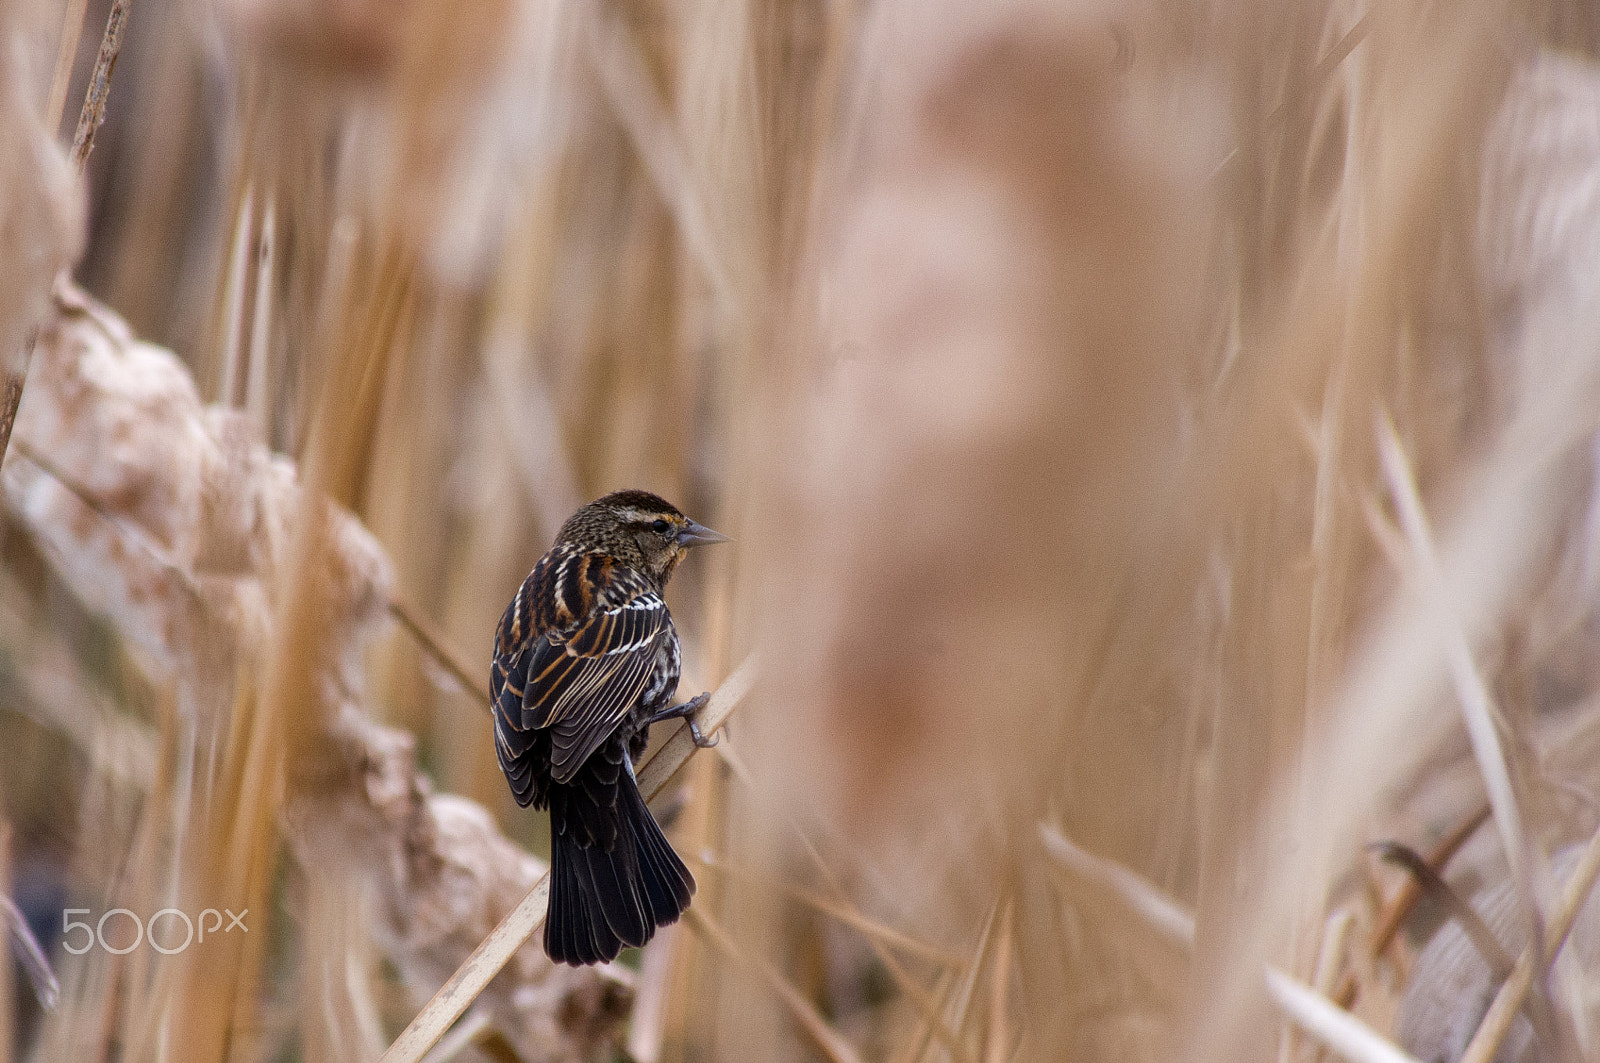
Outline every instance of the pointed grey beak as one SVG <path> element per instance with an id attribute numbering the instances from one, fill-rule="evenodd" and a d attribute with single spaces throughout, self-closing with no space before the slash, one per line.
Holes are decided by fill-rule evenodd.
<path id="1" fill-rule="evenodd" d="M 730 537 L 703 526 L 691 519 L 686 527 L 676 535 L 676 542 L 684 547 L 726 542 L 732 541 Z"/>

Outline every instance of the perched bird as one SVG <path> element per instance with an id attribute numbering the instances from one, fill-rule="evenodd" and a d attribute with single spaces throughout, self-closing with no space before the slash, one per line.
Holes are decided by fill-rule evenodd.
<path id="1" fill-rule="evenodd" d="M 550 809 L 552 854 L 544 946 L 550 959 L 576 966 L 613 960 L 623 946 L 642 946 L 659 926 L 675 922 L 696 890 L 693 877 L 666 840 L 639 792 L 632 762 L 644 751 L 651 723 L 685 717 L 697 745 L 708 746 L 693 717 L 709 698 L 706 693 L 677 706 L 670 705 L 680 677 L 680 644 L 663 597 L 664 585 L 691 546 L 727 541 L 727 537 L 700 525 L 654 494 L 627 489 L 585 505 L 563 525 L 552 548 L 536 563 L 507 609 L 498 628 L 491 674 L 497 756 L 519 805 Z"/>

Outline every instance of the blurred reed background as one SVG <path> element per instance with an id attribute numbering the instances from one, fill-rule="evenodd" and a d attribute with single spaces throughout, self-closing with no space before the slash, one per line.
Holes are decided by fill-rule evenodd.
<path id="1" fill-rule="evenodd" d="M 0 589 L 0 870 L 60 977 L 60 1004 L 46 1012 L 18 966 L 0 1060 L 373 1060 L 542 871 L 546 817 L 516 810 L 497 769 L 482 695 L 495 621 L 566 515 L 608 489 L 647 487 L 738 541 L 686 564 L 669 594 L 686 646 L 686 697 L 752 661 L 760 676 L 718 752 L 697 754 L 656 807 L 700 881 L 691 916 L 613 972 L 552 970 L 530 943 L 430 1060 L 1308 1060 L 1331 1057 L 1313 1005 L 1263 978 L 1268 964 L 1391 1040 L 1435 908 L 1384 936 L 1404 876 L 1365 847 L 1392 838 L 1424 851 L 1493 810 L 1448 868 L 1459 887 L 1511 884 L 1510 953 L 1562 922 L 1552 853 L 1600 824 L 1600 506 L 1593 446 L 1600 389 L 1600 13 L 1582 0 L 1003 2 L 723 0 L 136 0 L 83 176 L 68 151 L 110 7 L 108 0 L 0 0 L 0 344 L 32 355 L 6 470 Z M 1596 1058 L 1600 931 L 1559 958 L 1532 947 L 1533 1017 L 1546 1058 Z M 62 948 L 62 911 L 249 909 L 248 928 L 176 951 Z M 1404 1047 L 1426 1061 L 1458 1058 L 1489 1002 L 1462 990 Z M 132 938 L 123 915 L 102 927 L 114 949 Z M 1343 1057 L 1401 1059 L 1352 1042 Z"/>

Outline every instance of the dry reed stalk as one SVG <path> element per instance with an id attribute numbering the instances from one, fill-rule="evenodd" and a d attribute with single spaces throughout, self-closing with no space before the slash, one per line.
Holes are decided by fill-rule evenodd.
<path id="1" fill-rule="evenodd" d="M 1390 287 L 1395 276 L 1422 276 L 1430 269 L 1437 232 L 1426 219 L 1437 217 L 1428 198 L 1453 187 L 1452 171 L 1464 153 L 1451 138 L 1464 137 L 1470 159 L 1483 97 L 1438 94 L 1433 89 L 1445 83 L 1464 88 L 1488 61 L 1489 17 L 1481 12 L 1456 24 L 1453 38 L 1430 38 L 1427 48 L 1409 54 L 1401 41 L 1414 41 L 1415 26 L 1379 23 L 1367 40 L 1374 48 L 1369 66 L 1385 89 L 1366 150 L 1379 152 L 1365 174 L 1382 175 L 1382 191 L 1372 190 L 1363 223 L 1367 241 L 1344 275 L 1350 288 L 1336 298 L 1314 299 L 1293 322 L 1294 346 L 1280 348 L 1263 380 L 1271 380 L 1274 395 L 1290 374 L 1315 364 L 1295 354 L 1316 348 L 1317 336 L 1342 336 L 1346 357 L 1360 358 L 1367 374 L 1392 344 L 1410 304 Z M 1300 858 L 1268 866 L 1263 879 L 1253 878 L 1252 911 L 1211 962 L 1224 982 L 1206 995 L 1210 1006 L 1192 1050 L 1197 1059 L 1243 1051 L 1256 1026 L 1246 1000 L 1256 991 L 1241 984 L 1240 972 L 1277 951 L 1295 906 L 1305 910 L 1304 889 L 1325 890 L 1328 866 L 1317 859 L 1341 860 L 1328 845 L 1348 846 L 1363 812 L 1387 783 L 1411 769 L 1404 756 L 1374 760 L 1360 745 L 1381 748 L 1403 733 L 1356 706 L 1377 695 L 1384 698 L 1389 710 L 1410 700 L 1405 731 L 1410 748 L 1425 747 L 1438 732 L 1418 703 L 1432 687 L 1436 658 L 1421 656 L 1423 643 L 1403 640 L 1418 656 L 1410 663 L 1387 657 L 1376 639 L 1416 640 L 1426 627 L 1415 614 L 1404 630 L 1392 628 L 1352 655 L 1301 756 L 1296 784 L 1282 783 L 1268 792 L 1257 813 L 1263 820 L 1297 806 L 1300 823 L 1289 835 L 1267 827 L 1255 836 L 1278 848 L 1291 837 L 1301 843 Z M 1287 802 L 1286 784 L 1305 794 L 1323 794 L 1333 764 L 1350 765 L 1359 757 L 1365 782 L 1346 780 L 1337 803 Z M 1350 414 L 1352 438 L 1391 382 L 1370 377 L 1354 392 L 1362 397 Z M 1395 77 L 1408 81 L 1424 53 L 1434 64 L 1427 95 L 1398 91 Z M 1473 512 L 1460 526 L 1468 540 L 1487 552 L 1480 512 Z M 1510 585 L 1497 581 L 1477 581 L 1472 591 L 1502 605 Z M 1211 1041 L 1208 1025 L 1230 1024 L 1239 1041 Z M 1370 456 L 1350 471 L 1356 483 L 1370 475 Z M 1406 673 L 1420 660 L 1429 660 L 1429 675 Z M 1460 561 L 1477 577 L 1480 557 Z M 1417 129 L 1431 130 L 1431 143 L 1414 139 Z M 1408 115 L 1395 102 L 1424 107 Z M 1381 694 L 1374 681 L 1392 685 Z"/>
<path id="2" fill-rule="evenodd" d="M 28 982 L 30 990 L 41 1007 L 48 1011 L 56 1009 L 60 998 L 60 986 L 44 950 L 28 925 L 24 915 L 9 896 L 0 897 L 0 909 L 6 922 L 6 935 L 11 953 Z"/>
<path id="3" fill-rule="evenodd" d="M 1008 901 L 1001 917 L 1001 935 L 991 975 L 990 996 L 986 1021 L 987 1046 L 982 1058 L 987 1063 L 1004 1063 L 1009 1057 L 1006 1045 L 1013 1040 L 1011 1030 L 1013 1022 L 1008 1005 L 1008 998 L 1013 958 L 1012 947 L 1014 928 L 1013 908 Z"/>
<path id="4" fill-rule="evenodd" d="M 1593 388 L 1584 365 L 1592 359 L 1593 337 L 1569 334 L 1561 323 L 1581 319 L 1588 299 L 1573 282 L 1592 271 L 1592 264 L 1575 248 L 1596 225 L 1591 192 L 1575 175 L 1595 172 L 1600 152 L 1589 118 L 1600 83 L 1594 72 L 1540 57 L 1518 68 L 1489 128 L 1482 159 L 1483 189 L 1479 207 L 1479 252 L 1486 290 L 1497 312 L 1491 320 L 1496 346 L 1492 367 L 1505 448 L 1509 450 L 1540 434 L 1527 418 L 1548 398 L 1542 384 L 1553 377 L 1578 390 Z M 1570 573 L 1583 566 L 1585 522 L 1574 514 L 1575 502 L 1592 491 L 1592 466 L 1570 446 L 1571 434 L 1585 435 L 1589 412 L 1544 409 L 1548 425 L 1537 466 L 1553 499 L 1545 504 L 1568 516 L 1548 524 L 1534 522 L 1519 543 L 1524 555 L 1536 559 L 1542 551 L 1554 558 L 1528 580 L 1534 587 L 1511 622 L 1529 645 L 1544 644 L 1534 656 L 1565 655 L 1544 632 L 1567 624 L 1590 608 L 1570 597 Z M 1499 1042 L 1509 1021 L 1503 999 L 1469 1051 L 1476 1059 L 1487 1059 L 1486 1042 Z M 1577 983 L 1569 956 L 1558 960 L 1550 979 L 1556 1004 L 1570 1006 Z M 1592 1019 L 1580 1005 L 1554 1029 L 1541 1028 L 1541 1039 L 1582 1037 Z M 1418 997 L 1441 990 L 1438 969 L 1420 971 L 1409 993 Z M 1478 1016 L 1462 1000 L 1451 1017 L 1463 1034 Z M 1433 1052 L 1437 1046 L 1425 1039 L 1418 1050 Z M 1502 666 L 1509 672 L 1519 667 L 1514 659 Z M 1531 1014 L 1538 1019 L 1542 1005 L 1537 1000 Z M 1449 1037 L 1432 1029 L 1428 1038 Z M 1548 936 L 1530 947 L 1550 944 Z"/>
<path id="5" fill-rule="evenodd" d="M 441 666 L 447 669 L 464 690 L 474 695 L 478 705 L 486 711 L 492 703 L 488 688 L 481 677 L 467 667 L 456 652 L 449 648 L 444 635 L 420 612 L 399 598 L 392 598 L 389 604 L 389 611 Z"/>
<path id="6" fill-rule="evenodd" d="M 950 972 L 940 977 L 933 988 L 933 996 L 937 1007 L 936 1013 L 928 1016 L 904 1040 L 899 1051 L 892 1057 L 896 1063 L 907 1063 L 924 1058 L 935 1035 L 934 1027 L 949 1004 L 950 996 L 960 976 L 958 972 Z"/>
<path id="7" fill-rule="evenodd" d="M 1293 1020 L 1351 1063 L 1418 1063 L 1413 1057 L 1397 1048 L 1377 1033 L 1317 992 L 1271 967 L 1265 970 L 1267 989 L 1277 1005 Z"/>
<path id="8" fill-rule="evenodd" d="M 100 133 L 105 150 L 90 168 L 97 195 L 95 246 L 76 276 L 128 320 L 138 334 L 184 353 L 196 370 L 204 394 L 212 394 L 216 381 L 204 375 L 205 323 L 216 305 L 216 281 L 224 275 L 224 259 L 198 263 L 186 257 L 210 243 L 214 227 L 227 227 L 222 217 L 211 217 L 212 201 L 201 198 L 230 163 L 226 158 L 235 136 L 248 144 L 249 127 L 216 141 L 209 123 L 226 99 L 206 92 L 208 66 L 196 49 L 194 15 L 158 2 L 138 9 L 132 25 L 110 119 Z M 201 223 L 205 243 L 195 240 L 190 228 L 196 211 L 203 206 L 208 216 Z M 220 148 L 221 159 L 207 154 Z"/>
<path id="9" fill-rule="evenodd" d="M 241 202 L 233 223 L 233 233 L 226 268 L 222 276 L 219 302 L 222 315 L 221 363 L 222 371 L 217 397 L 225 406 L 237 405 L 238 380 L 243 346 L 243 327 L 249 255 L 255 221 L 254 186 L 247 184 L 244 189 Z"/>

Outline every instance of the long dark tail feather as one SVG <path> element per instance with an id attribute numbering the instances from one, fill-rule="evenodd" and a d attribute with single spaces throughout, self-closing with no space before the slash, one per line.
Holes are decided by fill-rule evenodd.
<path id="1" fill-rule="evenodd" d="M 695 889 L 694 879 L 665 838 L 645 804 L 630 774 L 619 780 L 617 811 L 622 819 L 613 851 L 579 845 L 574 839 L 577 832 L 563 830 L 560 823 L 552 821 L 551 892 L 544 933 L 545 950 L 552 960 L 577 966 L 612 961 L 624 946 L 641 946 L 651 938 L 658 927 L 675 922 L 687 907 Z"/>

